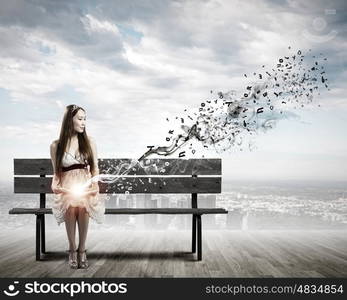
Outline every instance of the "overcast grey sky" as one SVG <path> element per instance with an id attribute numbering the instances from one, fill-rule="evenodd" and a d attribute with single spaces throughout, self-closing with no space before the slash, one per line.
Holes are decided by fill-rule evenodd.
<path id="1" fill-rule="evenodd" d="M 139 1 L 77 1 L 28 0 L 24 1 L 0 1 L 0 94 L 1 116 L 0 121 L 1 151 L 0 181 L 13 181 L 13 158 L 49 158 L 49 144 L 58 137 L 65 106 L 72 103 L 82 106 L 87 110 L 87 132 L 96 139 L 99 157 L 140 157 L 149 145 L 162 145 L 168 129 L 165 119 L 178 115 L 186 108 L 193 109 L 208 97 L 210 90 L 239 90 L 245 88 L 243 74 L 256 71 L 263 65 L 274 65 L 281 56 L 288 54 L 288 46 L 305 51 L 311 48 L 313 53 L 323 52 L 328 58 L 327 71 L 331 92 L 325 91 L 314 101 L 323 107 L 311 106 L 296 112 L 300 119 L 280 121 L 273 130 L 256 137 L 257 150 L 252 151 L 234 152 L 220 156 L 212 152 L 203 153 L 207 157 L 223 157 L 223 175 L 225 179 L 269 179 L 347 180 L 347 113 L 346 90 L 347 18 L 346 1 Z"/>

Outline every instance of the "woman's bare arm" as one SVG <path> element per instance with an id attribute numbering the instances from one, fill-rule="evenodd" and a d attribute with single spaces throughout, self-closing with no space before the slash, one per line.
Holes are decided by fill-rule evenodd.
<path id="1" fill-rule="evenodd" d="M 68 193 L 69 191 L 67 189 L 63 188 L 58 185 L 58 178 L 55 167 L 56 157 L 56 153 L 57 141 L 54 141 L 50 146 L 50 154 L 52 163 L 53 171 L 53 177 L 51 187 L 52 191 L 56 194 L 63 193 Z"/>
<path id="2" fill-rule="evenodd" d="M 98 157 L 96 143 L 95 139 L 91 137 L 89 137 L 90 143 L 92 149 L 94 162 L 94 169 L 92 173 L 91 171 L 91 176 L 94 177 L 98 175 L 99 175 L 98 161 Z M 96 195 L 99 191 L 99 188 L 98 181 L 92 183 L 92 187 L 91 194 L 92 194 Z"/>

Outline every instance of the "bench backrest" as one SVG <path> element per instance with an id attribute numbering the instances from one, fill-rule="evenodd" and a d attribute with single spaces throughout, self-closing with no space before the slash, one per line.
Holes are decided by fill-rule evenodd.
<path id="1" fill-rule="evenodd" d="M 210 194 L 217 193 L 221 193 L 221 159 L 146 159 L 144 163 L 146 171 L 140 167 L 136 166 L 124 176 L 112 184 L 99 183 L 100 193 L 110 193 L 119 194 L 127 192 L 134 194 L 143 193 L 159 194 L 166 193 L 206 193 Z M 51 159 L 14 159 L 14 193 L 39 193 L 41 194 L 52 193 L 51 186 L 53 172 Z M 130 164 L 131 159 L 99 159 L 98 163 L 100 174 L 117 174 L 121 165 L 125 163 Z"/>

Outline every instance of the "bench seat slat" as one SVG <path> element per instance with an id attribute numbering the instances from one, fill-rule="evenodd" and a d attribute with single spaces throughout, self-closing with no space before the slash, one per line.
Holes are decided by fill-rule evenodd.
<path id="1" fill-rule="evenodd" d="M 223 208 L 106 208 L 105 214 L 222 214 L 229 212 Z M 52 214 L 52 208 L 14 208 L 9 211 L 9 214 Z"/>

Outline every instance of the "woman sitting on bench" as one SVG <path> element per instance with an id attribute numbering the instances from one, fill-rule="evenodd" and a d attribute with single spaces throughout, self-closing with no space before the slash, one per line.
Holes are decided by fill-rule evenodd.
<path id="1" fill-rule="evenodd" d="M 93 177 L 99 174 L 96 144 L 92 138 L 87 136 L 85 127 L 86 119 L 86 114 L 84 108 L 74 105 L 69 105 L 66 108 L 62 123 L 59 140 L 54 141 L 50 146 L 50 151 L 54 174 L 51 187 L 54 194 L 52 208 L 53 214 L 57 221 L 58 225 L 64 222 L 66 229 L 69 245 L 69 255 L 68 262 L 70 267 L 74 269 L 81 268 L 88 268 L 88 263 L 85 246 L 86 242 L 89 220 L 90 216 L 98 223 L 104 222 L 105 205 L 104 198 L 100 196 L 98 182 L 93 182 L 86 188 L 82 190 L 77 188 L 80 187 Z M 75 241 L 76 223 L 78 224 L 79 238 L 79 244 L 77 250 Z"/>

